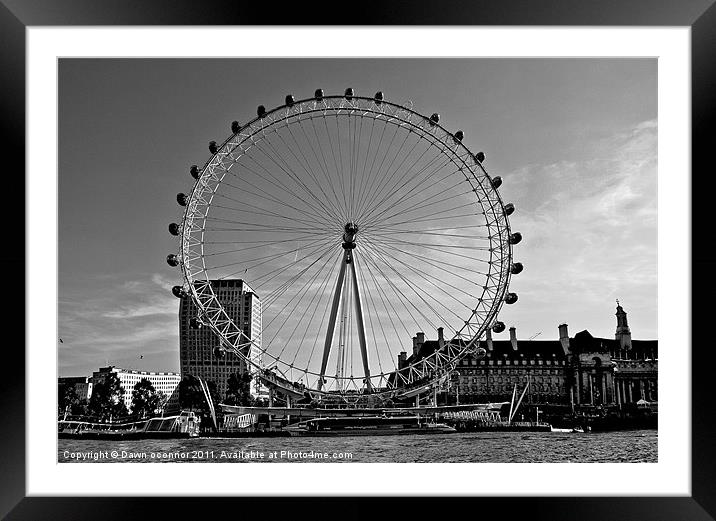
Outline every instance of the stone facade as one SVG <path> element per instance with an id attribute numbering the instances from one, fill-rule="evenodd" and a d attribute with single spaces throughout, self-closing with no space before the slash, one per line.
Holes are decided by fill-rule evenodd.
<path id="1" fill-rule="evenodd" d="M 619 405 L 645 400 L 652 403 L 658 400 L 658 340 L 632 340 L 625 310 L 618 304 L 617 311 L 617 327 L 614 339 L 595 338 L 586 329 L 569 338 L 567 324 L 558 326 L 559 340 L 518 340 L 515 328 L 510 328 L 510 340 L 493 340 L 489 334 L 481 345 L 488 351 L 483 358 L 468 356 L 460 361 L 449 382 L 440 392 L 438 398 L 439 403 L 472 403 L 510 401 L 516 384 L 518 395 L 528 386 L 525 400 L 529 403 L 591 405 Z M 399 369 L 439 349 L 439 340 L 426 340 L 422 332 L 413 337 L 413 351 L 409 358 L 405 352 L 398 356 Z"/>

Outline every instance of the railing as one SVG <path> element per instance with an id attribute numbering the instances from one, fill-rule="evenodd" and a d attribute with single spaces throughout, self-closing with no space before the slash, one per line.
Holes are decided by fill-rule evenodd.
<path id="1" fill-rule="evenodd" d="M 224 416 L 223 428 L 227 430 L 240 429 L 245 429 L 256 424 L 258 418 L 253 414 L 248 413 L 246 414 L 237 415 L 229 414 Z"/>
<path id="2" fill-rule="evenodd" d="M 441 415 L 443 419 L 458 420 L 480 421 L 487 423 L 492 423 L 501 422 L 502 420 L 499 412 L 493 411 L 456 411 L 452 412 L 446 412 Z"/>

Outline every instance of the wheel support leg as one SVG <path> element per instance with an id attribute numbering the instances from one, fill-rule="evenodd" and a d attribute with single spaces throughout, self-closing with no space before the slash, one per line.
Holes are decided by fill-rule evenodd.
<path id="1" fill-rule="evenodd" d="M 372 390 L 372 386 L 370 378 L 370 373 L 367 350 L 361 299 L 355 264 L 355 254 L 354 252 L 351 264 L 351 269 L 355 301 L 355 303 L 359 340 L 364 371 L 365 379 L 365 384 L 368 390 Z"/>
<path id="2" fill-rule="evenodd" d="M 325 381 L 325 374 L 333 338 L 337 313 L 340 301 L 347 263 L 349 256 L 349 251 L 345 250 L 343 256 L 335 289 L 325 342 L 324 347 L 320 376 L 318 383 L 318 390 L 321 390 Z"/>

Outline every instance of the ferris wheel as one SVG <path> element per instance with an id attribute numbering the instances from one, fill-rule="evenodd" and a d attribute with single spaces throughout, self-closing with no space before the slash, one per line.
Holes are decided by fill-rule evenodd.
<path id="1" fill-rule="evenodd" d="M 172 289 L 176 297 L 190 296 L 196 304 L 198 326 L 209 327 L 221 340 L 221 347 L 244 358 L 259 379 L 289 396 L 336 397 L 406 397 L 445 379 L 464 355 L 485 356 L 480 341 L 489 329 L 500 333 L 506 326 L 496 318 L 503 303 L 514 304 L 518 295 L 507 291 L 511 275 L 522 272 L 522 265 L 512 261 L 512 247 L 521 240 L 520 232 L 511 232 L 508 217 L 516 208 L 502 202 L 498 190 L 503 180 L 486 174 L 483 152 L 474 154 L 463 144 L 463 132 L 444 129 L 437 113 L 427 116 L 414 111 L 411 103 L 401 105 L 385 101 L 382 91 L 365 98 L 348 89 L 341 95 L 325 95 L 319 88 L 311 98 L 297 100 L 287 95 L 284 104 L 271 110 L 259 105 L 256 116 L 244 123 L 233 121 L 228 139 L 209 142 L 210 157 L 203 166 L 189 168 L 195 182 L 190 193 L 176 195 L 184 211 L 181 222 L 169 224 L 170 234 L 180 237 L 178 252 L 169 255 L 166 262 L 181 269 L 183 284 Z M 239 279 L 261 304 L 260 328 L 250 333 L 216 288 L 218 281 Z"/>

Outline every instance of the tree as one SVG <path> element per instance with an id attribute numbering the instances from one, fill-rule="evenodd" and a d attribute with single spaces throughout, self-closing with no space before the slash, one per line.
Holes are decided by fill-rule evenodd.
<path id="1" fill-rule="evenodd" d="M 192 375 L 188 375 L 182 379 L 179 385 L 179 397 L 180 407 L 183 409 L 197 410 L 201 419 L 202 429 L 213 423 L 208 403 L 200 382 L 198 378 Z M 221 411 L 218 405 L 221 401 L 218 392 L 216 382 L 207 379 L 206 384 L 215 409 L 216 418 L 218 423 L 221 418 Z"/>
<path id="2" fill-rule="evenodd" d="M 88 403 L 77 395 L 76 387 L 71 384 L 61 383 L 63 384 L 58 384 L 58 413 L 62 418 L 67 413 L 73 416 L 86 416 L 88 413 Z"/>
<path id="3" fill-rule="evenodd" d="M 59 414 L 63 414 L 70 408 L 74 405 L 77 400 L 77 398 L 74 386 L 64 383 L 60 383 L 58 386 L 58 410 Z"/>
<path id="4" fill-rule="evenodd" d="M 123 399 L 124 389 L 118 376 L 114 373 L 109 373 L 104 379 L 94 385 L 92 394 L 89 405 L 89 410 L 91 414 L 97 417 L 101 420 L 114 419 L 129 415 Z"/>
<path id="5" fill-rule="evenodd" d="M 230 374 L 227 383 L 227 391 L 225 403 L 229 405 L 238 405 L 249 406 L 254 405 L 254 400 L 250 392 L 250 388 L 252 379 L 252 375 L 248 372 L 236 373 Z"/>
<path id="6" fill-rule="evenodd" d="M 70 411 L 73 416 L 86 416 L 89 414 L 88 403 L 87 401 L 79 399 L 72 404 L 70 408 Z"/>
<path id="7" fill-rule="evenodd" d="M 205 403 L 205 398 L 198 379 L 191 375 L 187 375 L 179 382 L 179 401 L 181 409 L 187 409 L 191 410 L 198 409 L 202 409 Z"/>
<path id="8" fill-rule="evenodd" d="M 132 393 L 132 414 L 139 418 L 143 418 L 159 414 L 165 401 L 164 393 L 156 390 L 151 382 L 147 379 L 141 379 L 134 387 Z"/>
<path id="9" fill-rule="evenodd" d="M 269 405 L 269 399 L 267 398 L 256 398 L 254 401 L 254 406 L 259 407 L 268 407 Z"/>

